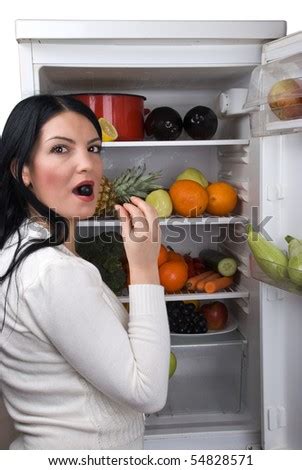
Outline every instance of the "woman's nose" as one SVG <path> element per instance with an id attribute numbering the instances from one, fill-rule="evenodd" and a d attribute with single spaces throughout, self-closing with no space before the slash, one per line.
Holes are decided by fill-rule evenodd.
<path id="1" fill-rule="evenodd" d="M 93 166 L 93 160 L 91 152 L 85 151 L 86 150 L 82 150 L 78 152 L 77 157 L 77 165 L 82 169 L 91 169 Z"/>

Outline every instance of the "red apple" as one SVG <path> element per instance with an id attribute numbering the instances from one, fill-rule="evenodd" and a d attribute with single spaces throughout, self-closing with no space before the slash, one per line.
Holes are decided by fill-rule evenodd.
<path id="1" fill-rule="evenodd" d="M 281 120 L 288 120 L 293 119 L 302 118 L 302 80 L 296 79 L 286 79 L 277 82 L 273 85 L 268 95 L 268 102 L 271 109 L 276 116 Z"/>
<path id="2" fill-rule="evenodd" d="M 224 303 L 217 301 L 205 304 L 201 308 L 201 312 L 205 317 L 207 321 L 209 331 L 210 330 L 220 330 L 224 328 L 227 322 L 228 318 L 228 311 L 226 306 Z"/>

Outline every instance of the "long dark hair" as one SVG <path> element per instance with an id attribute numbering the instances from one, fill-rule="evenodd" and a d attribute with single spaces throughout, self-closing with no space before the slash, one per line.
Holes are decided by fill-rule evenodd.
<path id="1" fill-rule="evenodd" d="M 0 285 L 9 277 L 8 287 L 6 292 L 5 305 L 12 274 L 26 257 L 37 250 L 47 247 L 60 245 L 68 239 L 69 232 L 68 221 L 63 217 L 37 199 L 31 190 L 27 188 L 22 179 L 22 171 L 24 166 L 30 163 L 34 146 L 40 134 L 41 129 L 46 122 L 56 115 L 68 111 L 76 112 L 86 117 L 92 123 L 102 140 L 102 133 L 98 120 L 93 112 L 79 100 L 67 95 L 58 96 L 45 94 L 31 96 L 19 102 L 12 111 L 5 125 L 0 142 L 0 251 L 3 249 L 8 239 L 16 232 L 18 233 L 17 247 L 10 265 L 4 275 L 0 276 Z M 50 229 L 51 236 L 45 240 L 37 239 L 20 252 L 21 238 L 19 227 L 29 216 L 29 204 L 47 222 Z M 4 325 L 5 313 L 1 330 L 2 331 Z M 14 166 L 14 170 L 12 174 L 12 166 Z"/>

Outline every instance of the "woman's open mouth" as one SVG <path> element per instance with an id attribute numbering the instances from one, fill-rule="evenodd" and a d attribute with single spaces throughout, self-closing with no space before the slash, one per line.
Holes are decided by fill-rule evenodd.
<path id="1" fill-rule="evenodd" d="M 72 191 L 75 196 L 82 200 L 86 202 L 90 202 L 90 201 L 94 200 L 93 187 L 93 183 L 86 183 L 79 185 L 75 188 Z"/>

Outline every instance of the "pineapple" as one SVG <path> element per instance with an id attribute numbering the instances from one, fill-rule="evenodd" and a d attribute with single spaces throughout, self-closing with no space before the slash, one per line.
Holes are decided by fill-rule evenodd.
<path id="1" fill-rule="evenodd" d="M 100 189 L 96 206 L 95 216 L 110 216 L 114 215 L 114 204 L 122 204 L 130 201 L 130 197 L 135 195 L 144 199 L 151 191 L 162 188 L 160 185 L 156 184 L 156 180 L 161 176 L 161 172 L 153 172 L 145 174 L 146 167 L 145 164 L 142 166 L 134 167 L 128 169 L 112 181 L 110 181 L 105 177 L 103 177 L 100 185 Z"/>

